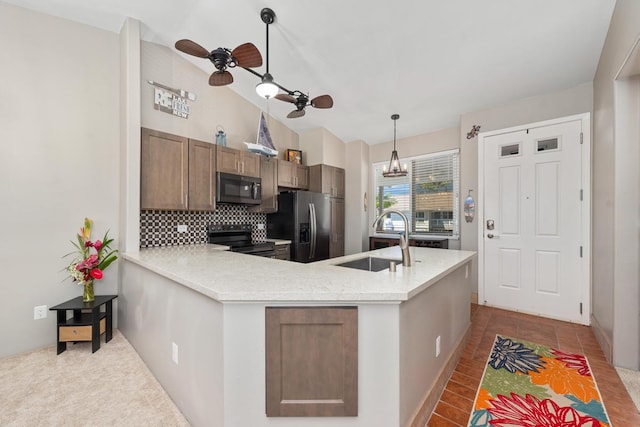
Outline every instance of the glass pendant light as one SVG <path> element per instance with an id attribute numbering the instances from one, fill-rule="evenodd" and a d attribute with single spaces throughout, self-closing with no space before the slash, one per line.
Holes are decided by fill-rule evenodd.
<path id="1" fill-rule="evenodd" d="M 391 154 L 391 158 L 388 166 L 384 165 L 382 175 L 385 177 L 397 177 L 406 176 L 408 172 L 407 164 L 405 163 L 401 168 L 400 163 L 396 149 L 396 121 L 401 117 L 397 114 L 393 114 L 391 118 L 394 122 L 394 137 L 393 150 Z"/>

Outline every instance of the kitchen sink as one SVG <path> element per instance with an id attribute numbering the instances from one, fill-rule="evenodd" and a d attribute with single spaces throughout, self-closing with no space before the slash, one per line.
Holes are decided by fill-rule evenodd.
<path id="1" fill-rule="evenodd" d="M 368 271 L 376 272 L 384 270 L 389 268 L 391 262 L 401 265 L 403 260 L 386 258 L 371 257 L 369 256 L 338 264 L 336 266 L 358 269 Z"/>

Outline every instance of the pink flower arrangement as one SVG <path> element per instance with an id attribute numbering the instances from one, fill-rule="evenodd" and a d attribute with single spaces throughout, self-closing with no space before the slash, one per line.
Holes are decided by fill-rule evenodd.
<path id="1" fill-rule="evenodd" d="M 77 242 L 71 242 L 78 250 L 66 255 L 77 254 L 76 258 L 72 261 L 66 269 L 72 279 L 82 285 L 85 285 L 94 280 L 99 280 L 103 278 L 103 271 L 113 262 L 117 259 L 117 254 L 118 250 L 113 250 L 108 246 L 114 241 L 108 237 L 108 230 L 105 234 L 102 240 L 90 241 L 93 222 L 90 218 L 85 218 L 83 226 L 77 236 Z M 95 251 L 93 254 L 92 249 Z"/>

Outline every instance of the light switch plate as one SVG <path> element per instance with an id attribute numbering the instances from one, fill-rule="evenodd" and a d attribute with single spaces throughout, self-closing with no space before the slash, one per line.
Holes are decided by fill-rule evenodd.
<path id="1" fill-rule="evenodd" d="M 183 224 L 181 224 L 177 226 L 177 230 L 179 233 L 183 233 L 188 231 L 188 226 Z"/>

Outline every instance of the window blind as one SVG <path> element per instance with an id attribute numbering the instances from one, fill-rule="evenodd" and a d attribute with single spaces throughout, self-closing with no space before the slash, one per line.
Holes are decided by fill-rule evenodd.
<path id="1" fill-rule="evenodd" d="M 382 176 L 382 169 L 386 162 L 373 165 L 376 196 L 376 212 L 379 214 L 390 208 L 402 211 L 409 220 L 411 234 L 417 234 L 458 237 L 459 233 L 459 166 L 458 151 L 454 150 L 406 159 L 408 166 L 408 176 L 386 178 Z M 404 224 L 398 215 L 392 214 L 379 222 L 376 231 L 381 232 L 399 232 L 404 231 Z"/>

